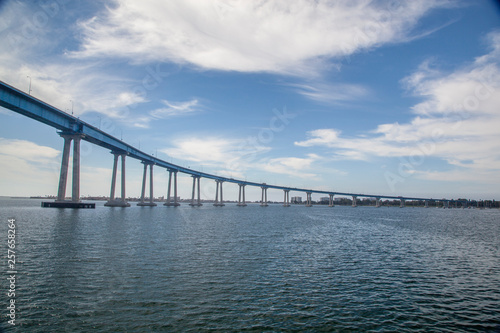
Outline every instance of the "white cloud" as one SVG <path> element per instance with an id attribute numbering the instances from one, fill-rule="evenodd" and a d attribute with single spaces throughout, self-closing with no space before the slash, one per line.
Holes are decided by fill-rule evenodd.
<path id="1" fill-rule="evenodd" d="M 338 104 L 347 101 L 353 102 L 352 101 L 366 96 L 368 93 L 368 89 L 360 85 L 352 84 L 344 84 L 336 83 L 338 84 L 316 83 L 309 83 L 307 84 L 297 84 L 292 86 L 296 88 L 298 93 L 312 100 L 327 104 Z"/>
<path id="2" fill-rule="evenodd" d="M 24 140 L 15 140 L 0 138 L 0 170 L 2 174 L 2 186 L 0 186 L 0 195 L 14 195 L 39 194 L 39 195 L 53 193 L 57 185 L 60 163 L 57 158 L 60 152 L 52 148 L 38 145 L 32 142 Z M 34 188 L 42 192 L 33 193 Z"/>
<path id="3" fill-rule="evenodd" d="M 340 131 L 326 128 L 310 131 L 306 140 L 295 142 L 296 146 L 309 147 L 320 146 L 331 148 L 336 159 L 367 160 L 373 157 L 411 157 L 421 161 L 427 157 L 437 158 L 447 162 L 451 174 L 438 170 L 415 171 L 416 176 L 426 179 L 454 180 L 459 174 L 461 179 L 481 180 L 486 183 L 500 183 L 500 179 L 497 175 L 500 168 L 500 113 L 497 108 L 500 103 L 500 33 L 493 33 L 489 35 L 492 51 L 469 64 L 450 73 L 444 73 L 431 67 L 429 62 L 424 63 L 415 73 L 402 81 L 415 95 L 424 97 L 424 101 L 414 106 L 411 110 L 418 115 L 406 124 L 392 123 L 382 124 L 372 131 L 362 136 L 346 137 L 341 135 Z M 466 177 L 473 172 L 473 177 Z"/>
<path id="4" fill-rule="evenodd" d="M 162 152 L 173 158 L 198 163 L 203 163 L 203 166 L 213 169 L 216 174 L 243 179 L 246 171 L 252 172 L 258 170 L 278 174 L 302 178 L 314 179 L 318 175 L 310 171 L 314 169 L 314 163 L 322 159 L 321 157 L 315 154 L 308 154 L 305 158 L 295 157 L 265 158 L 264 154 L 272 150 L 268 147 L 256 145 L 251 145 L 250 141 L 209 137 L 209 138 L 193 138 L 179 139 L 173 141 L 174 147 L 162 149 Z"/>
<path id="5" fill-rule="evenodd" d="M 194 113 L 198 111 L 197 106 L 198 108 L 198 100 L 194 99 L 186 102 L 170 102 L 164 99 L 162 102 L 166 107 L 164 108 L 156 109 L 150 112 L 150 115 L 155 118 L 163 118 L 177 116 L 186 115 Z"/>
<path id="6" fill-rule="evenodd" d="M 171 157 L 195 162 L 218 163 L 223 163 L 229 161 L 234 155 L 238 153 L 238 148 L 239 142 L 235 140 L 230 140 L 219 138 L 198 138 L 192 137 L 192 138 L 173 140 L 174 147 L 162 149 L 161 151 Z"/>
<path id="7" fill-rule="evenodd" d="M 307 158 L 290 157 L 278 158 L 274 158 L 269 160 L 264 163 L 259 163 L 257 166 L 258 168 L 268 172 L 289 175 L 294 177 L 305 178 L 310 180 L 318 177 L 318 175 L 313 173 L 308 172 L 312 169 L 312 164 L 321 158 L 317 155 L 313 154 L 309 154 Z"/>
<path id="8" fill-rule="evenodd" d="M 232 70 L 246 72 L 263 71 L 307 75 L 324 66 L 324 59 L 335 57 L 344 57 L 359 51 L 383 44 L 407 40 L 414 26 L 429 10 L 447 5 L 449 1 L 437 0 L 385 3 L 361 0 L 345 2 L 323 0 L 317 1 L 301 0 L 291 3 L 285 0 L 253 1 L 236 0 L 232 1 L 205 1 L 191 0 L 173 1 L 145 0 L 140 2 L 129 0 L 115 0 L 116 4 L 101 14 L 80 24 L 85 37 L 82 48 L 72 55 L 76 57 L 92 57 L 101 56 L 122 57 L 136 62 L 159 61 L 173 61 L 179 63 L 189 63 L 204 69 Z"/>
<path id="9" fill-rule="evenodd" d="M 10 139 L 0 138 L 0 155 L 7 156 L 14 156 L 29 162 L 41 163 L 46 165 L 52 163 L 54 158 L 55 158 L 61 153 L 57 150 L 49 147 L 41 146 L 29 141 L 23 140 L 14 140 Z"/>

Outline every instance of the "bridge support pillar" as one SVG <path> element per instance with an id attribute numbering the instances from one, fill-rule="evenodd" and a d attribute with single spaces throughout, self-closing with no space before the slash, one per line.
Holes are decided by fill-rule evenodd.
<path id="1" fill-rule="evenodd" d="M 352 196 L 352 207 L 357 207 L 357 196 Z"/>
<path id="2" fill-rule="evenodd" d="M 80 142 L 83 136 L 80 134 L 61 134 L 64 140 L 64 144 L 63 151 L 57 197 L 56 202 L 69 202 L 65 200 L 66 194 L 67 181 L 69 164 L 69 160 L 71 141 L 73 141 L 73 159 L 72 182 L 72 194 L 70 202 L 75 203 L 80 203 Z"/>
<path id="3" fill-rule="evenodd" d="M 221 207 L 226 205 L 223 202 L 223 185 L 222 187 L 223 181 L 219 180 L 216 180 L 216 194 L 215 201 L 213 205 L 217 207 Z M 219 199 L 219 195 L 218 197 L 219 191 L 219 187 L 220 189 L 220 202 Z"/>
<path id="4" fill-rule="evenodd" d="M 376 199 L 376 207 L 379 208 L 381 207 L 381 199 L 382 198 L 378 197 Z"/>
<path id="5" fill-rule="evenodd" d="M 237 206 L 238 206 L 242 207 L 247 206 L 245 199 L 245 184 L 239 184 L 239 191 L 238 202 Z"/>
<path id="6" fill-rule="evenodd" d="M 191 202 L 189 205 L 193 207 L 203 206 L 202 205 L 200 197 L 200 176 L 193 175 L 193 181 L 192 198 Z M 197 188 L 197 199 L 195 202 L 195 194 Z"/>
<path id="7" fill-rule="evenodd" d="M 64 144 L 60 174 L 58 192 L 57 201 L 64 201 L 65 197 L 67 181 L 67 176 L 69 163 L 70 145 L 73 137 L 65 135 L 61 135 L 64 140 Z"/>
<path id="8" fill-rule="evenodd" d="M 307 196 L 306 203 L 305 207 L 312 207 L 311 197 L 312 193 L 310 192 L 306 192 L 306 198 Z"/>
<path id="9" fill-rule="evenodd" d="M 143 182 L 142 184 L 141 201 L 136 205 L 139 206 L 157 206 L 154 202 L 153 189 L 153 164 L 147 164 L 148 163 L 143 162 L 144 164 Z M 148 165 L 149 165 L 150 169 L 150 193 L 149 202 L 145 202 L 145 194 L 147 175 L 147 171 Z"/>
<path id="10" fill-rule="evenodd" d="M 261 188 L 262 190 L 262 192 L 261 205 L 259 206 L 266 207 L 268 206 L 267 199 L 267 188 L 269 187 L 263 186 Z"/>
<path id="11" fill-rule="evenodd" d="M 80 135 L 75 135 L 73 138 L 73 161 L 72 184 L 72 202 L 80 202 L 80 143 L 82 136 Z"/>
<path id="12" fill-rule="evenodd" d="M 284 202 L 283 206 L 286 207 L 290 207 L 289 194 L 290 190 L 284 190 Z"/>
<path id="13" fill-rule="evenodd" d="M 427 200 L 425 200 L 425 208 L 429 208 L 429 201 Z"/>
<path id="14" fill-rule="evenodd" d="M 329 194 L 329 207 L 334 207 L 334 194 Z"/>
<path id="15" fill-rule="evenodd" d="M 165 206 L 172 206 L 176 207 L 180 205 L 177 200 L 177 170 L 168 169 L 169 175 L 168 187 L 167 194 L 167 200 L 164 205 Z M 171 193 L 172 183 L 172 173 L 174 176 L 174 202 L 172 203 Z"/>
<path id="16" fill-rule="evenodd" d="M 130 207 L 130 203 L 126 202 L 125 179 L 126 179 L 125 174 L 125 160 L 126 154 L 121 152 L 112 152 L 114 155 L 114 161 L 112 179 L 110 195 L 109 201 L 104 204 L 105 206 L 114 207 Z M 121 156 L 121 165 L 122 169 L 121 174 L 121 198 L 116 200 L 115 196 L 115 187 L 116 183 L 117 171 L 118 157 Z"/>
<path id="17" fill-rule="evenodd" d="M 400 199 L 400 208 L 404 208 L 405 206 L 405 200 L 404 199 Z"/>

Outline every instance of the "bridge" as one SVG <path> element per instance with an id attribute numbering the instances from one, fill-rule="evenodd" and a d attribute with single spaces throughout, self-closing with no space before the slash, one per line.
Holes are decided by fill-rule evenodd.
<path id="1" fill-rule="evenodd" d="M 179 206 L 177 191 L 177 176 L 179 172 L 193 176 L 191 206 L 201 206 L 200 189 L 200 178 L 216 181 L 216 189 L 214 206 L 224 206 L 223 193 L 223 183 L 233 183 L 239 185 L 238 206 L 246 206 L 245 193 L 245 186 L 260 187 L 262 192 L 261 201 L 261 206 L 268 206 L 267 193 L 268 189 L 282 190 L 284 194 L 283 206 L 290 207 L 289 191 L 306 193 L 306 207 L 312 206 L 311 194 L 321 194 L 329 196 L 329 206 L 334 207 L 334 195 L 352 197 L 352 206 L 357 207 L 357 198 L 375 198 L 377 207 L 381 206 L 381 199 L 391 199 L 400 201 L 400 207 L 404 207 L 406 201 L 424 201 L 427 208 L 432 200 L 442 202 L 445 207 L 449 207 L 450 203 L 457 205 L 458 201 L 454 200 L 382 195 L 377 194 L 351 193 L 298 188 L 259 183 L 218 176 L 194 170 L 170 163 L 148 154 L 73 116 L 13 87 L 0 80 L 0 106 L 55 128 L 64 141 L 57 198 L 54 202 L 42 203 L 47 207 L 91 208 L 96 205 L 80 202 L 80 145 L 81 139 L 109 150 L 114 156 L 109 200 L 104 205 L 114 207 L 127 207 L 131 205 L 126 201 L 126 157 L 134 158 L 141 161 L 144 165 L 141 198 L 138 206 L 155 206 L 153 192 L 153 166 L 166 169 L 169 173 L 169 178 L 165 206 Z M 72 185 L 71 200 L 66 200 L 66 192 L 71 144 L 73 144 Z M 115 194 L 117 176 L 118 162 L 121 164 L 121 194 L 118 198 Z M 148 170 L 149 168 L 149 201 L 144 200 Z M 467 205 L 467 201 L 461 201 L 462 208 Z"/>

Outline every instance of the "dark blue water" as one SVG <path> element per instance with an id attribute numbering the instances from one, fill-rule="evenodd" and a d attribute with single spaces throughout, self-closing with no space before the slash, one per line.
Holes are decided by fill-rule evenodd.
<path id="1" fill-rule="evenodd" d="M 383 332 L 500 332 L 500 210 L 413 208 L 290 207 L 250 205 L 246 207 L 228 206 L 221 208 L 206 205 L 200 208 L 182 207 L 151 207 L 108 208 L 99 203 L 95 210 L 41 209 L 39 200 L 1 199 L 0 204 L 0 240 L 3 272 L 7 272 L 7 218 L 16 218 L 17 261 L 16 300 L 16 327 L 6 324 L 8 280 L 2 277 L 0 305 L 3 327 L 14 332 L 201 332 L 205 331 L 296 332 L 366 331 Z"/>

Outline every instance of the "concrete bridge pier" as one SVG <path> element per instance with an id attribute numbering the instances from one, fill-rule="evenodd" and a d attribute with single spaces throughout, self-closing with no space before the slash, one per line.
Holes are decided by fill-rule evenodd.
<path id="1" fill-rule="evenodd" d="M 262 190 L 262 192 L 261 205 L 259 206 L 266 207 L 268 206 L 267 199 L 267 188 L 269 187 L 263 186 L 261 188 Z"/>
<path id="2" fill-rule="evenodd" d="M 352 207 L 357 207 L 357 196 L 352 196 Z"/>
<path id="3" fill-rule="evenodd" d="M 143 182 L 142 184 L 141 201 L 136 205 L 139 206 L 155 206 L 158 204 L 154 203 L 153 188 L 153 164 L 150 164 L 143 162 L 144 164 Z M 145 202 L 145 193 L 147 176 L 147 172 L 148 164 L 150 168 L 150 193 L 149 202 Z"/>
<path id="4" fill-rule="evenodd" d="M 306 203 L 305 207 L 312 207 L 311 197 L 312 193 L 310 192 L 306 192 L 306 198 L 307 196 Z"/>
<path id="5" fill-rule="evenodd" d="M 329 207 L 334 207 L 334 194 L 329 194 Z"/>
<path id="6" fill-rule="evenodd" d="M 64 144 L 62 158 L 58 188 L 58 192 L 56 200 L 53 202 L 42 202 L 41 206 L 51 208 L 95 208 L 95 203 L 82 203 L 80 200 L 80 143 L 84 135 L 79 133 L 63 133 L 65 132 L 59 134 L 64 140 Z M 66 200 L 66 192 L 68 172 L 71 141 L 73 141 L 73 159 L 72 182 L 72 191 L 71 200 Z"/>
<path id="7" fill-rule="evenodd" d="M 429 201 L 427 200 L 425 200 L 425 208 L 429 208 Z"/>
<path id="8" fill-rule="evenodd" d="M 83 136 L 80 134 L 68 134 L 60 133 L 61 137 L 63 137 L 64 141 L 63 153 L 62 158 L 59 182 L 58 191 L 56 202 L 69 202 L 65 200 L 67 181 L 71 141 L 73 141 L 73 159 L 72 182 L 72 194 L 70 203 L 80 203 L 80 142 Z"/>
<path id="9" fill-rule="evenodd" d="M 400 208 L 404 208 L 405 206 L 405 200 L 404 199 L 400 199 Z"/>
<path id="10" fill-rule="evenodd" d="M 216 193 L 215 202 L 212 206 L 221 207 L 226 205 L 223 202 L 223 185 L 222 187 L 223 181 L 219 180 L 216 180 Z M 219 195 L 218 197 L 219 191 L 219 187 L 220 189 L 220 202 L 219 199 Z"/>
<path id="11" fill-rule="evenodd" d="M 177 200 L 177 170 L 169 169 L 168 168 L 169 176 L 168 186 L 167 195 L 167 199 L 165 203 L 164 202 L 164 206 L 172 206 L 176 207 L 180 205 Z M 174 176 L 174 202 L 172 203 L 171 193 L 172 183 L 172 173 Z"/>
<path id="12" fill-rule="evenodd" d="M 191 202 L 189 205 L 193 207 L 203 206 L 202 205 L 200 197 L 200 176 L 193 175 L 193 182 L 192 197 Z M 197 199 L 195 202 L 195 189 L 197 189 Z"/>
<path id="13" fill-rule="evenodd" d="M 380 197 L 376 197 L 376 208 L 380 208 L 381 206 L 381 199 Z"/>
<path id="14" fill-rule="evenodd" d="M 284 202 L 283 206 L 286 207 L 290 207 L 289 196 L 289 194 L 290 190 L 284 190 Z"/>
<path id="15" fill-rule="evenodd" d="M 245 184 L 238 184 L 239 186 L 239 191 L 238 202 L 237 206 L 238 206 L 242 207 L 247 206 L 245 199 Z"/>
<path id="16" fill-rule="evenodd" d="M 130 207 L 130 204 L 126 201 L 125 174 L 125 160 L 126 154 L 121 152 L 112 152 L 114 155 L 114 161 L 112 179 L 110 195 L 110 200 L 103 205 L 113 207 Z M 121 198 L 116 200 L 115 195 L 115 190 L 117 171 L 118 156 L 121 156 L 121 168 L 122 166 L 121 175 Z"/>

